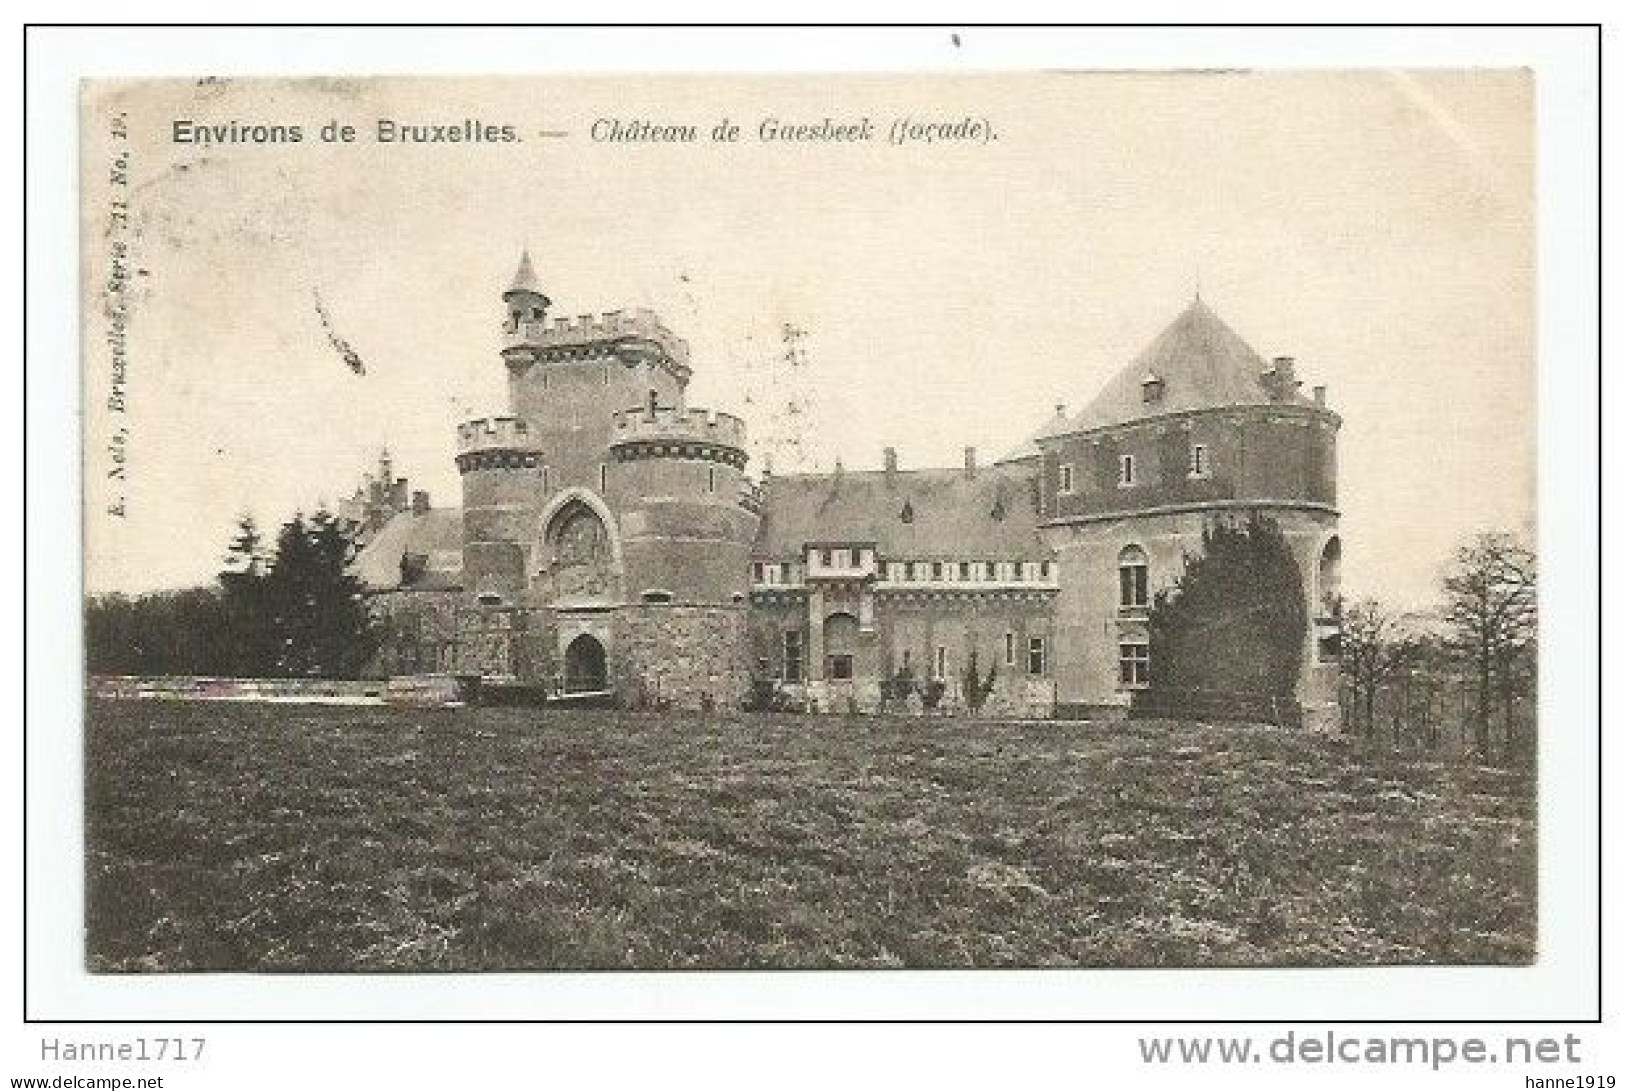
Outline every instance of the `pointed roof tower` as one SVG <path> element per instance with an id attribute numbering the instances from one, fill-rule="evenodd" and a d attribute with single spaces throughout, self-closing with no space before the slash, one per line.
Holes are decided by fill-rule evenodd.
<path id="1" fill-rule="evenodd" d="M 512 283 L 503 293 L 503 298 L 508 299 L 517 295 L 527 295 L 541 298 L 544 307 L 550 305 L 551 301 L 542 290 L 536 274 L 527 248 L 522 251 L 520 262 Z"/>
<path id="2" fill-rule="evenodd" d="M 1297 392 L 1295 383 L 1282 386 L 1276 380 L 1276 369 L 1223 322 L 1199 295 L 1149 345 L 1107 383 L 1096 398 L 1069 423 L 1072 431 L 1090 430 L 1148 417 L 1205 409 L 1256 405 L 1313 404 Z"/>

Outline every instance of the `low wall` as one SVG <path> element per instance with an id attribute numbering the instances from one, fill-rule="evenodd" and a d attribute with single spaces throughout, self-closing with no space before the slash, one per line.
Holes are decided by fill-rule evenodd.
<path id="1" fill-rule="evenodd" d="M 902 701 L 884 699 L 881 681 L 873 678 L 842 681 L 813 680 L 803 684 L 782 685 L 780 689 L 789 705 L 814 713 L 882 713 L 919 716 L 970 716 L 983 719 L 1050 719 L 1056 715 L 1055 686 L 1050 679 L 1009 676 L 998 678 L 979 711 L 970 712 L 958 679 L 950 680 L 935 708 L 927 712 L 917 690 Z"/>
<path id="2" fill-rule="evenodd" d="M 88 679 L 88 689 L 95 697 L 121 699 L 205 700 L 357 705 L 382 704 L 386 684 L 381 681 L 294 679 L 253 679 L 185 676 L 93 676 Z"/>
<path id="3" fill-rule="evenodd" d="M 384 688 L 383 701 L 389 704 L 436 707 L 477 703 L 483 695 L 479 677 L 445 674 L 393 676 Z"/>
<path id="4" fill-rule="evenodd" d="M 1261 723 L 1297 728 L 1305 726 L 1304 709 L 1294 697 L 1251 693 L 1237 693 L 1187 689 L 1173 690 L 1152 688 L 1133 692 L 1129 715 L 1134 718 Z"/>

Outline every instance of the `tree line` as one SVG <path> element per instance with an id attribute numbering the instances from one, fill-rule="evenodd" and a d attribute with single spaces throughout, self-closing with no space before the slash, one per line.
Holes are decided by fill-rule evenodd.
<path id="1" fill-rule="evenodd" d="M 1395 743 L 1405 743 L 1404 734 L 1419 735 L 1423 747 L 1439 746 L 1442 714 L 1434 709 L 1451 692 L 1461 694 L 1466 718 L 1463 742 L 1479 755 L 1523 759 L 1533 756 L 1538 655 L 1538 574 L 1536 553 L 1511 533 L 1485 531 L 1456 549 L 1440 583 L 1440 605 L 1432 612 L 1405 614 L 1369 597 L 1347 604 L 1342 611 L 1342 657 L 1345 728 L 1374 739 L 1389 735 Z"/>
<path id="2" fill-rule="evenodd" d="M 358 678 L 381 642 L 381 631 L 366 609 L 363 584 L 349 571 L 355 544 L 338 519 L 324 509 L 308 517 L 299 512 L 282 524 L 273 543 L 267 544 L 251 515 L 240 517 L 214 585 L 130 596 L 115 593 L 90 597 L 85 610 L 86 671 L 93 674 L 330 678 Z"/>

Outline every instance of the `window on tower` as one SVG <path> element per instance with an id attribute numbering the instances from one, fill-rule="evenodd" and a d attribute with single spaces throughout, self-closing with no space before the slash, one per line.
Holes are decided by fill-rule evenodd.
<path id="1" fill-rule="evenodd" d="M 1120 641 L 1119 650 L 1119 685 L 1123 688 L 1133 689 L 1144 688 L 1149 685 L 1150 657 L 1150 650 L 1148 642 L 1136 640 Z"/>
<path id="2" fill-rule="evenodd" d="M 1148 605 L 1148 559 L 1145 551 L 1136 545 L 1131 545 L 1124 548 L 1118 556 L 1119 584 L 1119 607 L 1132 609 L 1143 608 Z"/>
<path id="3" fill-rule="evenodd" d="M 1208 450 L 1206 444 L 1193 444 L 1190 449 L 1189 466 L 1188 476 L 1192 478 L 1205 478 L 1209 476 L 1209 469 Z"/>

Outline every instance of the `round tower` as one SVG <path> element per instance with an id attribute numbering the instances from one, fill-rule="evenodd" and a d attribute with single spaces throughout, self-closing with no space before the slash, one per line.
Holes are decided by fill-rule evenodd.
<path id="1" fill-rule="evenodd" d="M 678 406 L 650 406 L 613 413 L 610 449 L 613 482 L 608 499 L 620 516 L 629 595 L 643 601 L 689 604 L 733 605 L 744 602 L 749 590 L 749 560 L 758 517 L 748 506 L 752 490 L 744 475 L 746 461 L 744 423 L 734 415 Z"/>
<path id="2" fill-rule="evenodd" d="M 759 519 L 757 488 L 743 476 L 746 462 L 744 424 L 738 417 L 679 406 L 650 405 L 614 413 L 609 448 L 612 470 L 609 502 L 618 515 L 628 602 L 618 615 L 619 689 L 629 703 L 671 704 L 680 707 L 737 707 L 749 689 L 748 632 L 749 563 Z"/>
<path id="3" fill-rule="evenodd" d="M 1304 396 L 1292 357 L 1264 360 L 1198 298 L 1102 389 L 1084 411 L 1036 437 L 1041 450 L 1045 538 L 1057 554 L 1062 591 L 1057 600 L 1059 702 L 1086 715 L 1121 715 L 1138 706 L 1159 670 L 1147 623 L 1157 592 L 1173 587 L 1212 523 L 1264 515 L 1280 529 L 1299 570 L 1307 616 L 1294 693 L 1301 722 L 1320 729 L 1336 723 L 1338 631 L 1337 586 L 1341 559 L 1336 488 L 1336 441 L 1341 419 L 1327 407 L 1323 386 Z M 1230 655 L 1226 647 L 1214 646 L 1212 656 Z"/>
<path id="4" fill-rule="evenodd" d="M 490 417 L 464 422 L 458 426 L 456 463 L 461 477 L 463 500 L 464 548 L 464 586 L 484 605 L 509 605 L 519 603 L 528 587 L 527 543 L 533 534 L 539 495 L 537 476 L 543 463 L 543 452 L 527 421 L 513 417 Z"/>

